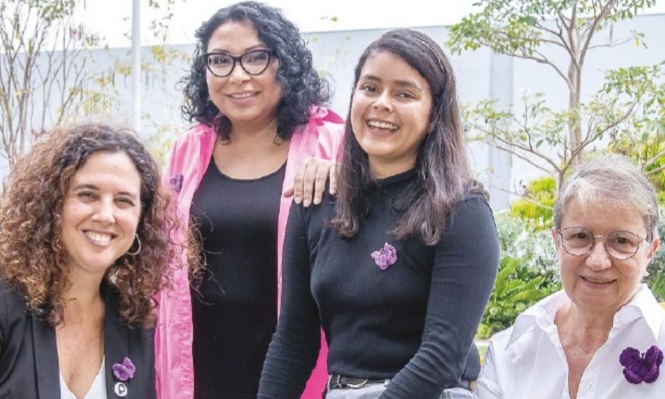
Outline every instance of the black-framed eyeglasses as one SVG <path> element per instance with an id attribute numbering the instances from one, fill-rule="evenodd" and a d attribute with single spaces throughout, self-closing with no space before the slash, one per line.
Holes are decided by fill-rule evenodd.
<path id="1" fill-rule="evenodd" d="M 595 235 L 587 229 L 582 227 L 566 227 L 558 230 L 562 245 L 565 251 L 571 255 L 576 256 L 582 256 L 591 251 L 597 239 L 603 239 L 605 251 L 613 258 L 620 260 L 625 260 L 630 258 L 636 254 L 642 241 L 646 239 L 634 233 L 627 231 L 615 231 L 605 235 Z"/>
<path id="2" fill-rule="evenodd" d="M 235 57 L 227 53 L 217 52 L 212 52 L 203 54 L 206 65 L 209 71 L 216 77 L 225 77 L 230 75 L 238 62 L 242 69 L 249 75 L 259 75 L 265 71 L 270 63 L 273 52 L 270 50 L 253 50 L 239 56 Z"/>

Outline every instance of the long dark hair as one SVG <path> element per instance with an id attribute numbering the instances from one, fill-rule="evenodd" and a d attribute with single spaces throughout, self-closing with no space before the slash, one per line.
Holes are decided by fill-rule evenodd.
<path id="1" fill-rule="evenodd" d="M 249 22 L 257 32 L 259 37 L 280 61 L 276 77 L 283 90 L 277 111 L 277 134 L 283 139 L 289 139 L 296 127 L 307 123 L 310 116 L 310 108 L 327 103 L 330 97 L 328 82 L 318 74 L 313 65 L 312 54 L 306 46 L 297 27 L 283 16 L 279 10 L 257 2 L 248 1 L 235 4 L 219 10 L 196 31 L 197 44 L 193 54 L 190 74 L 183 79 L 186 102 L 181 109 L 183 117 L 190 121 L 195 121 L 214 127 L 222 139 L 229 140 L 232 124 L 210 100 L 206 78 L 206 65 L 202 56 L 206 51 L 210 38 L 217 28 L 226 22 Z"/>
<path id="2" fill-rule="evenodd" d="M 396 55 L 413 68 L 428 82 L 432 95 L 432 108 L 427 134 L 418 151 L 416 163 L 417 181 L 412 190 L 403 192 L 394 205 L 405 212 L 392 233 L 400 240 L 418 234 L 426 244 L 433 245 L 439 241 L 450 209 L 461 202 L 468 192 L 478 192 L 487 199 L 487 194 L 480 183 L 472 178 L 468 161 L 457 99 L 455 78 L 452 67 L 440 47 L 428 36 L 420 32 L 407 29 L 396 29 L 388 32 L 369 45 L 360 58 L 355 70 L 354 93 L 366 61 L 375 54 L 386 52 Z M 370 175 L 368 157 L 355 138 L 351 123 L 351 105 L 346 123 L 342 163 L 339 173 L 337 215 L 332 222 L 343 237 L 350 237 L 356 234 L 359 228 L 359 219 L 368 214 L 368 199 L 376 187 Z"/>

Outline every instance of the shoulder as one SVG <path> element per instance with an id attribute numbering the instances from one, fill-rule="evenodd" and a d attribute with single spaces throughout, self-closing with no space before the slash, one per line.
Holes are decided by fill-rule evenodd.
<path id="1" fill-rule="evenodd" d="M 344 119 L 332 110 L 324 107 L 316 107 L 311 109 L 310 114 L 310 119 L 307 126 L 303 131 L 304 134 L 316 135 L 320 141 L 323 140 L 330 140 L 339 141 L 343 135 L 345 123 Z"/>
<path id="2" fill-rule="evenodd" d="M 21 330 L 23 323 L 27 322 L 30 317 L 29 313 L 27 312 L 25 299 L 20 293 L 8 286 L 4 280 L 0 280 L 0 345 L 12 336 L 11 330 L 16 329 Z M 1 347 L 0 352 L 2 352 Z"/>
<path id="3" fill-rule="evenodd" d="M 0 316 L 5 316 L 9 313 L 14 309 L 18 309 L 22 313 L 24 313 L 26 306 L 25 300 L 21 294 L 14 289 L 8 286 L 8 284 L 2 279 L 0 279 Z"/>
<path id="4" fill-rule="evenodd" d="M 477 208 L 481 208 L 487 210 L 491 212 L 491 208 L 489 204 L 488 200 L 486 196 L 480 193 L 472 192 L 468 192 L 465 196 L 463 200 L 458 206 L 459 207 L 465 206 L 466 207 Z"/>
<path id="5" fill-rule="evenodd" d="M 518 352 L 522 351 L 526 347 L 536 346 L 542 341 L 538 338 L 541 333 L 545 333 L 543 329 L 553 325 L 557 311 L 569 301 L 565 291 L 561 290 L 542 299 L 517 316 L 514 324 L 509 328 L 495 334 L 491 339 L 491 343 L 495 350 L 503 352 L 507 351 Z"/>
<path id="6" fill-rule="evenodd" d="M 295 165 L 299 165 L 302 160 L 306 157 L 315 157 L 323 159 L 338 159 L 344 135 L 344 120 L 338 115 L 328 108 L 315 107 L 310 110 L 310 119 L 308 123 L 296 129 L 290 140 L 289 158 Z"/>
<path id="7" fill-rule="evenodd" d="M 341 125 L 343 127 L 345 122 L 343 118 L 331 109 L 323 107 L 315 107 L 310 110 L 310 124 L 322 125 L 332 127 L 337 127 Z"/>
<path id="8" fill-rule="evenodd" d="M 462 201 L 450 209 L 446 222 L 447 226 L 443 233 L 447 235 L 453 232 L 449 230 L 455 231 L 478 232 L 479 229 L 484 229 L 488 231 L 496 233 L 496 227 L 493 212 L 488 203 L 486 197 L 480 194 L 468 193 Z"/>
<path id="9" fill-rule="evenodd" d="M 186 130 L 184 134 L 177 139 L 174 145 L 174 153 L 180 153 L 192 149 L 196 150 L 216 136 L 216 134 L 212 128 L 212 127 L 201 123 L 197 123 Z"/>

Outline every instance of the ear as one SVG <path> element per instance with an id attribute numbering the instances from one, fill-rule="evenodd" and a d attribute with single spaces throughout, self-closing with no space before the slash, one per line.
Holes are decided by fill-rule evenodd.
<path id="1" fill-rule="evenodd" d="M 656 252 L 659 246 L 659 237 L 654 237 L 648 249 L 647 256 L 647 264 L 650 263 Z"/>
<path id="2" fill-rule="evenodd" d="M 556 227 L 552 227 L 551 232 L 552 238 L 554 242 L 555 247 L 558 247 L 557 232 Z"/>

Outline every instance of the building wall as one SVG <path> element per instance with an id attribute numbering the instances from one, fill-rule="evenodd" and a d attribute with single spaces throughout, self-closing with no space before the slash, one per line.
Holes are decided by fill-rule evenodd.
<path id="1" fill-rule="evenodd" d="M 450 57 L 457 79 L 460 104 L 466 104 L 487 98 L 494 98 L 504 104 L 520 104 L 524 91 L 546 93 L 549 107 L 565 107 L 568 101 L 566 88 L 562 80 L 547 66 L 528 61 L 493 54 L 488 48 Z M 180 80 L 187 71 L 194 45 L 167 47 L 172 57 L 168 62 L 157 61 L 150 48 L 142 48 L 144 70 L 142 77 L 142 135 L 163 153 L 175 136 L 181 133 L 190 122 L 182 119 L 180 109 L 182 98 Z M 617 48 L 599 48 L 590 52 L 584 69 L 583 98 L 588 98 L 602 86 L 604 72 L 608 69 L 623 66 L 652 64 L 665 60 L 665 46 L 661 40 L 665 35 L 665 13 L 642 16 L 615 24 L 612 37 L 619 39 L 628 37 L 633 30 L 644 33 L 644 41 L 649 47 L 638 47 L 632 41 Z M 347 114 L 355 64 L 364 48 L 388 29 L 370 29 L 364 30 L 302 33 L 312 51 L 316 66 L 331 82 L 335 92 L 330 106 L 343 116 Z M 511 198 L 508 193 L 527 181 L 543 174 L 526 163 L 481 143 L 469 143 L 469 154 L 474 172 L 490 189 L 494 210 L 507 207 Z M 131 82 L 129 76 L 115 73 L 112 88 L 104 90 L 108 98 L 101 100 L 95 114 L 84 119 L 98 119 L 131 125 Z M 130 65 L 130 49 L 105 49 L 94 51 L 88 65 L 97 77 L 108 77 L 114 64 Z M 428 34 L 443 46 L 447 38 L 446 27 L 419 27 L 413 28 Z M 542 49 L 556 60 L 565 61 L 565 57 L 553 47 Z M 98 84 L 90 83 L 90 90 L 99 90 Z"/>

